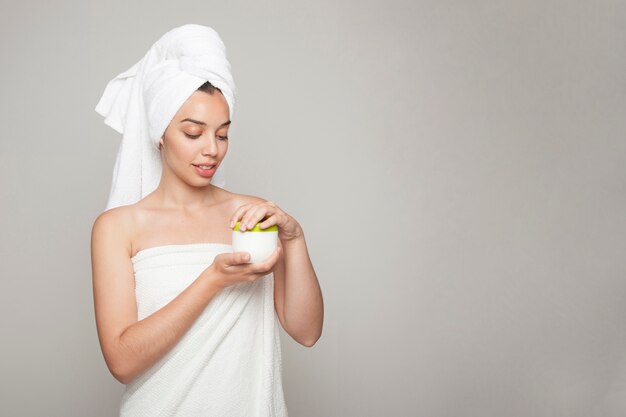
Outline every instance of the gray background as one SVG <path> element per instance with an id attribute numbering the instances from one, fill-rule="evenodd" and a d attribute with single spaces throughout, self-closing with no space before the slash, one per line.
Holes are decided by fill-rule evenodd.
<path id="1" fill-rule="evenodd" d="M 109 79 L 133 65 L 164 32 L 185 22 L 213 26 L 223 37 L 239 93 L 226 163 L 227 189 L 273 200 L 301 223 L 325 297 L 324 335 L 312 349 L 302 347 L 283 332 L 284 386 L 290 416 L 626 416 L 626 263 L 622 255 L 626 247 L 626 98 L 626 5 L 617 1 L 262 1 L 107 1 L 3 2 L 0 17 L 1 74 L 0 215 L 1 416 L 115 416 L 123 386 L 108 373 L 97 341 L 91 285 L 90 234 L 94 218 L 104 209 L 120 137 L 93 110 Z"/>

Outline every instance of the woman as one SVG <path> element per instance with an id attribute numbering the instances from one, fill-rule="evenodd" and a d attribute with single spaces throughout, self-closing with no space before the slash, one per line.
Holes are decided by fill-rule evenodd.
<path id="1" fill-rule="evenodd" d="M 235 194 L 215 185 L 213 181 L 227 152 L 232 113 L 234 88 L 219 36 L 210 28 L 198 25 L 186 25 L 168 32 L 137 65 L 114 79 L 125 84 L 110 83 L 96 109 L 108 119 L 104 121 L 125 134 L 118 158 L 108 208 L 95 221 L 92 232 L 92 262 L 95 311 L 99 340 L 107 366 L 115 378 L 126 385 L 119 415 L 242 416 L 288 416 L 282 389 L 281 355 L 278 322 L 295 341 L 310 348 L 321 336 L 323 317 L 322 295 L 299 223 L 274 203 L 254 196 Z M 262 263 L 248 263 L 248 253 L 231 251 L 231 228 L 240 220 L 242 232 L 258 223 L 261 228 L 278 225 L 278 249 Z M 179 63 L 169 69 L 173 56 L 182 57 L 191 47 L 212 51 L 193 71 Z M 161 171 L 157 188 L 146 187 L 148 172 Z M 203 83 L 190 94 L 181 87 L 181 79 Z M 159 169 L 146 169 L 155 159 L 146 155 L 153 151 L 159 154 Z M 135 180 L 139 195 L 119 190 Z M 143 149 L 132 144 L 157 141 L 159 145 Z M 141 166 L 143 176 L 130 175 L 131 167 Z M 201 65 L 211 75 L 201 77 Z M 149 117 L 134 125 L 143 113 Z"/>

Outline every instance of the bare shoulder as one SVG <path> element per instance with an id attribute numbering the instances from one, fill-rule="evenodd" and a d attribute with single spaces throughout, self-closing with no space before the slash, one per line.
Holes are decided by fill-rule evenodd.
<path id="1" fill-rule="evenodd" d="M 93 229 L 113 228 L 120 232 L 124 231 L 132 222 L 133 214 L 136 209 L 133 205 L 127 205 L 110 209 L 103 212 L 95 219 Z"/>
<path id="2" fill-rule="evenodd" d="M 121 244 L 128 249 L 130 254 L 131 234 L 133 229 L 134 219 L 136 208 L 132 205 L 127 205 L 114 208 L 105 211 L 99 215 L 95 220 L 92 229 L 92 247 L 104 241 L 108 241 L 115 240 L 118 245 Z"/>
<path id="3" fill-rule="evenodd" d="M 231 202 L 229 210 L 232 216 L 238 210 L 242 207 L 248 204 L 258 204 L 267 202 L 268 200 L 258 196 L 245 194 L 238 194 L 232 193 Z"/>
<path id="4" fill-rule="evenodd" d="M 236 206 L 235 209 L 238 208 L 243 205 L 253 203 L 263 203 L 267 201 L 269 201 L 265 199 L 257 196 L 245 194 L 238 194 L 232 193 L 233 195 L 233 202 Z"/>

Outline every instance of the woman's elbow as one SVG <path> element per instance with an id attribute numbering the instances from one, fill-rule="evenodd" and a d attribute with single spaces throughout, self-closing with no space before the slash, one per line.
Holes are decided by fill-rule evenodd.
<path id="1" fill-rule="evenodd" d="M 123 366 L 112 363 L 107 362 L 107 366 L 111 374 L 116 380 L 125 385 L 129 383 L 131 379 L 127 371 Z"/>
<path id="2" fill-rule="evenodd" d="M 127 361 L 122 360 L 120 357 L 109 352 L 110 353 L 104 355 L 105 362 L 109 371 L 114 378 L 121 383 L 125 385 L 129 383 L 133 378 L 127 365 Z"/>
<path id="3" fill-rule="evenodd" d="M 310 347 L 309 348 L 314 346 L 321 336 L 321 332 L 319 335 L 314 338 L 310 339 L 305 339 L 298 341 L 300 344 L 306 347 Z"/>

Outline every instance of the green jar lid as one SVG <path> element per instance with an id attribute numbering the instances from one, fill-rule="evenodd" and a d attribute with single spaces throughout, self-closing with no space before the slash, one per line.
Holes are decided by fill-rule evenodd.
<path id="1" fill-rule="evenodd" d="M 256 232 L 263 232 L 278 231 L 278 227 L 277 225 L 273 225 L 267 228 L 263 229 L 260 228 L 260 223 L 258 223 L 251 229 L 247 229 L 243 232 L 249 232 L 247 231 Z M 233 228 L 233 231 L 239 231 L 240 223 L 241 223 L 239 220 Z"/>

